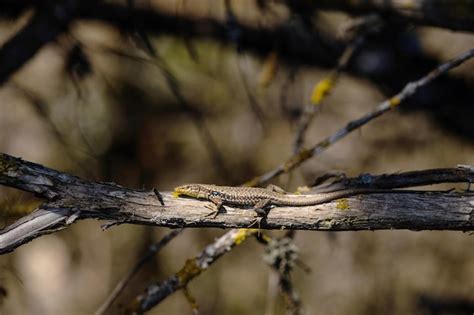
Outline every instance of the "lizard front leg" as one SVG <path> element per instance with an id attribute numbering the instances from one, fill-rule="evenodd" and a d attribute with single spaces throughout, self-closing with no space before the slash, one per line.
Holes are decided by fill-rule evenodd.
<path id="1" fill-rule="evenodd" d="M 212 216 L 213 219 L 217 217 L 217 216 L 223 208 L 224 209 L 223 205 L 223 201 L 221 197 L 216 195 L 211 195 L 207 198 L 213 203 L 211 204 L 206 204 L 208 205 L 204 206 L 212 211 L 204 217 L 207 217 Z"/>

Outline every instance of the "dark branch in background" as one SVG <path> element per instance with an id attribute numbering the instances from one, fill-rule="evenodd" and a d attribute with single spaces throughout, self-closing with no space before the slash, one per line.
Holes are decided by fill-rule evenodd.
<path id="1" fill-rule="evenodd" d="M 377 13 L 393 19 L 398 19 L 403 21 L 420 25 L 435 26 L 462 31 L 474 31 L 474 2 L 467 0 L 411 0 L 407 1 L 391 0 L 367 0 L 363 1 L 343 0 L 320 0 L 311 2 L 318 8 L 340 11 L 344 11 L 351 14 L 358 14 Z M 307 0 L 297 0 L 297 2 L 304 2 Z"/>
<path id="2" fill-rule="evenodd" d="M 40 119 L 46 124 L 52 135 L 63 148 L 63 152 L 67 155 L 70 160 L 74 162 L 83 173 L 92 176 L 88 165 L 76 156 L 76 151 L 86 155 L 90 158 L 94 158 L 91 153 L 93 149 L 85 150 L 78 149 L 77 146 L 72 146 L 69 142 L 66 135 L 57 125 L 53 120 L 49 112 L 50 108 L 44 99 L 39 95 L 18 83 L 13 81 L 7 83 L 16 90 L 19 94 L 25 98 L 35 111 Z"/>
<path id="3" fill-rule="evenodd" d="M 471 296 L 466 296 L 465 298 L 457 296 L 452 296 L 454 297 L 443 295 L 444 296 L 434 295 L 431 293 L 422 293 L 417 295 L 417 300 L 418 308 L 421 312 L 434 315 L 451 314 L 455 315 L 456 314 L 460 315 L 465 314 L 474 314 L 474 298 Z"/>
<path id="4" fill-rule="evenodd" d="M 306 62 L 315 64 L 315 55 L 325 54 L 329 58 L 325 61 L 327 65 L 332 63 L 328 53 L 316 42 L 311 42 L 288 29 L 286 26 L 275 29 L 258 28 L 244 25 L 235 20 L 230 28 L 228 23 L 206 18 L 192 18 L 184 16 L 170 16 L 159 11 L 136 9 L 132 12 L 114 4 L 98 4 L 96 8 L 82 14 L 80 18 L 103 21 L 126 30 L 133 28 L 135 19 L 140 20 L 142 25 L 147 31 L 158 35 L 173 34 L 187 38 L 216 40 L 221 43 L 232 44 L 237 44 L 239 48 L 263 56 L 274 49 L 278 44 L 278 51 L 288 61 L 292 60 L 296 63 Z M 231 35 L 236 29 L 240 30 L 238 38 Z"/>
<path id="5" fill-rule="evenodd" d="M 255 52 L 259 55 L 265 55 L 276 48 L 280 57 L 288 62 L 293 62 L 299 64 L 332 66 L 335 62 L 334 57 L 327 51 L 330 41 L 324 43 L 325 39 L 316 34 L 312 36 L 315 41 L 308 41 L 308 36 L 294 32 L 285 25 L 274 29 L 257 28 L 243 25 L 235 21 L 232 30 L 227 24 L 216 20 L 203 18 L 192 18 L 184 16 L 173 16 L 155 9 L 132 8 L 110 3 L 86 3 L 81 4 L 81 9 L 75 18 L 97 20 L 109 23 L 125 30 L 136 30 L 137 25 L 145 31 L 156 34 L 172 34 L 189 38 L 213 39 L 223 43 L 235 44 L 235 38 L 229 33 L 234 29 L 239 29 L 238 43 L 239 49 Z M 441 12 L 449 12 L 449 8 L 455 6 L 441 1 L 431 1 L 438 3 L 432 7 Z M 336 8 L 332 1 L 322 4 L 318 2 L 317 6 Z M 364 9 L 364 13 L 368 13 L 368 6 Z M 350 1 L 334 1 L 340 3 L 345 3 Z M 385 7 L 385 12 L 389 12 L 389 7 Z M 461 12 L 456 12 L 462 16 Z"/>
<path id="6" fill-rule="evenodd" d="M 261 107 L 254 95 L 253 95 L 245 73 L 242 68 L 240 63 L 241 59 L 245 60 L 245 55 L 240 58 L 236 59 L 237 72 L 238 72 L 241 79 L 243 88 L 246 95 L 249 106 L 252 112 L 256 118 L 261 127 L 265 132 L 265 125 L 264 112 Z M 228 27 L 234 29 L 229 32 L 232 32 L 236 41 L 239 40 L 240 35 L 240 31 L 239 26 L 237 22 L 237 18 L 234 13 L 231 2 L 230 0 L 225 0 L 224 2 L 225 6 L 227 23 Z"/>
<path id="7" fill-rule="evenodd" d="M 2 0 L 0 3 L 0 17 L 7 20 L 11 19 L 15 19 L 25 12 L 28 8 L 34 4 L 33 1 L 10 0 Z"/>
<path id="8" fill-rule="evenodd" d="M 227 24 L 216 20 L 204 18 L 192 18 L 184 16 L 170 15 L 155 9 L 132 8 L 110 3 L 94 3 L 86 2 L 81 4 L 81 9 L 77 10 L 75 18 L 82 19 L 97 20 L 114 25 L 124 30 L 135 30 L 138 24 L 145 31 L 156 34 L 172 34 L 189 38 L 213 39 L 223 43 L 235 44 L 235 38 L 229 35 L 232 30 Z M 334 48 L 341 53 L 341 43 L 334 46 L 335 42 L 322 38 L 320 33 L 308 37 L 307 34 L 300 34 L 283 25 L 274 29 L 257 28 L 241 24 L 235 21 L 232 29 L 239 29 L 238 43 L 239 49 L 250 51 L 262 56 L 266 55 L 276 48 L 280 58 L 289 63 L 330 66 L 334 65 L 336 61 L 333 56 Z M 43 29 L 44 33 L 36 33 L 42 37 L 46 36 L 51 32 Z M 443 7 L 441 3 L 439 7 L 441 11 Z M 74 17 L 71 13 L 70 18 Z"/>
<path id="9" fill-rule="evenodd" d="M 204 143 L 205 148 L 208 153 L 215 168 L 213 171 L 228 182 L 233 182 L 231 172 L 228 171 L 225 161 L 221 153 L 213 136 L 205 122 L 205 118 L 200 111 L 193 109 L 184 96 L 179 82 L 172 73 L 167 63 L 161 58 L 156 53 L 154 57 L 159 68 L 165 78 L 169 88 L 181 107 L 188 115 L 191 119 L 192 122 L 198 131 L 200 136 Z"/>
<path id="10" fill-rule="evenodd" d="M 241 60 L 237 59 L 236 64 L 237 70 L 241 79 L 243 88 L 246 96 L 247 97 L 247 101 L 252 112 L 256 118 L 262 130 L 266 131 L 265 113 L 252 91 L 244 70 L 242 69 Z M 245 56 L 242 57 L 245 58 Z"/>
<path id="11" fill-rule="evenodd" d="M 377 35 L 366 38 L 370 45 L 365 45 L 354 57 L 348 70 L 349 73 L 368 78 L 387 95 L 391 95 L 401 89 L 404 83 L 416 79 L 437 65 L 439 61 L 423 53 L 414 33 L 406 30 L 403 21 L 410 22 L 410 18 L 397 23 L 387 20 L 387 27 Z M 237 46 L 240 51 L 245 51 L 263 57 L 274 51 L 281 62 L 290 65 L 303 65 L 333 68 L 343 51 L 344 45 L 341 41 L 330 38 L 321 30 L 308 32 L 289 23 L 284 23 L 271 28 L 247 26 L 236 22 L 232 27 L 239 30 L 238 42 Z M 87 19 L 98 19 L 126 29 L 131 27 L 133 17 L 143 20 L 142 27 L 157 35 L 169 34 L 186 38 L 214 40 L 223 44 L 235 45 L 235 40 L 229 35 L 230 31 L 227 23 L 205 18 L 192 18 L 180 16 L 170 16 L 157 11 L 138 10 L 126 13 L 120 6 L 105 3 L 103 9 L 90 10 L 82 16 Z M 474 101 L 474 92 L 462 78 L 444 77 L 427 89 L 423 95 L 407 102 L 413 110 L 423 110 L 433 114 L 439 123 L 460 135 L 474 138 L 474 126 L 468 118 L 474 116 L 474 110 L 471 105 Z M 455 7 L 450 1 L 421 1 L 441 12 L 445 10 L 450 11 Z M 467 9 L 461 16 L 470 15 Z M 472 3 L 466 6 L 472 7 Z"/>
<path id="12" fill-rule="evenodd" d="M 171 71 L 169 66 L 164 59 L 159 56 L 153 49 L 152 55 L 146 57 L 109 47 L 105 46 L 84 46 L 86 47 L 95 50 L 107 53 L 133 61 L 138 62 L 143 62 L 154 66 L 158 68 L 165 80 L 168 87 L 180 106 L 182 111 L 189 117 L 197 130 L 204 144 L 205 149 L 208 153 L 214 167 L 216 168 L 212 170 L 227 182 L 232 182 L 233 178 L 227 168 L 221 152 L 218 147 L 216 142 L 205 121 L 205 115 L 196 104 L 193 104 L 188 101 L 183 94 L 181 84 Z"/>
<path id="13" fill-rule="evenodd" d="M 157 9 L 132 8 L 112 3 L 92 2 L 80 2 L 80 8 L 70 14 L 69 18 L 101 21 L 115 26 L 122 30 L 134 32 L 139 24 L 141 30 L 156 35 L 165 35 L 169 34 L 187 38 L 216 40 L 225 44 L 237 44 L 240 49 L 255 53 L 262 56 L 277 48 L 280 55 L 289 62 L 292 61 L 298 64 L 305 63 L 315 65 L 321 65 L 321 57 L 325 54 L 326 58 L 322 63 L 329 67 L 333 63 L 331 54 L 326 51 L 329 47 L 321 44 L 317 36 L 313 36 L 314 41 L 308 41 L 308 34 L 298 34 L 286 26 L 275 29 L 258 28 L 244 25 L 235 20 L 230 28 L 228 23 L 206 18 L 194 18 L 176 15 L 170 15 Z M 66 28 L 50 30 L 46 28 L 41 28 L 33 34 L 41 38 L 48 37 L 50 42 Z M 15 58 L 10 49 L 4 53 L 10 58 Z M 235 29 L 239 30 L 239 37 L 231 36 Z M 35 52 L 44 44 L 49 41 L 42 41 L 41 45 L 37 45 Z M 15 44 L 25 44 L 16 39 Z M 9 4 L 0 4 L 1 8 Z M 29 7 L 25 3 L 25 9 Z M 30 57 L 34 55 L 30 51 Z M 33 23 L 34 18 L 29 22 Z"/>
<path id="14" fill-rule="evenodd" d="M 440 62 L 423 54 L 418 46 L 415 35 L 405 30 L 401 24 L 389 23 L 390 27 L 382 31 L 379 35 L 368 38 L 366 44 L 354 57 L 348 72 L 371 79 L 385 94 L 390 95 L 399 90 L 404 83 L 419 77 Z M 195 18 L 173 15 L 154 9 L 131 8 L 117 4 L 110 3 L 80 2 L 81 8 L 77 10 L 77 19 L 98 20 L 115 26 L 125 31 L 135 32 L 137 25 L 145 32 L 156 35 L 168 35 L 181 36 L 186 39 L 209 39 L 225 44 L 235 45 L 235 39 L 231 39 L 228 23 L 206 18 Z M 239 51 L 245 51 L 264 57 L 275 50 L 281 63 L 296 66 L 302 65 L 334 68 L 345 44 L 337 40 L 326 37 L 322 31 L 308 33 L 285 23 L 272 28 L 246 26 L 237 22 L 231 27 L 239 30 L 238 43 Z M 446 76 L 428 88 L 423 95 L 407 102 L 412 110 L 423 110 L 433 114 L 439 123 L 460 135 L 474 138 L 474 126 L 468 118 L 474 116 L 474 110 L 471 105 L 474 101 L 474 92 L 463 79 Z M 15 40 L 16 49 L 11 49 L 11 43 L 0 49 L 0 69 L 8 69 L 12 63 L 6 60 L 15 59 L 14 63 L 20 66 L 28 60 L 18 61 L 16 51 L 21 51 L 21 55 L 32 55 L 39 49 L 38 45 L 30 45 L 35 41 L 25 43 Z M 21 11 L 39 4 L 35 1 L 7 1 L 0 3 L 0 12 Z M 452 10 L 452 2 L 434 1 L 422 1 L 440 12 Z M 52 38 L 50 31 L 46 28 L 39 38 Z M 464 17 L 469 11 L 459 12 Z M 384 11 L 391 11 L 390 7 L 385 7 Z M 12 74 L 15 68 L 7 73 Z M 326 0 L 326 6 L 331 5 Z"/>
<path id="15" fill-rule="evenodd" d="M 289 9 L 303 8 L 310 12 L 318 9 L 323 10 L 342 11 L 352 14 L 358 15 L 370 13 L 377 13 L 385 17 L 419 25 L 434 26 L 461 31 L 474 31 L 474 21 L 472 17 L 474 13 L 474 3 L 469 0 L 412 0 L 408 1 L 388 0 L 383 1 L 375 0 L 360 1 L 346 0 L 320 0 L 316 1 L 298 0 L 285 1 Z M 106 18 L 115 23 L 119 22 L 123 25 L 131 25 L 122 19 L 129 14 L 128 9 L 133 9 L 136 13 L 136 20 L 143 21 L 143 24 L 132 22 L 134 29 L 138 25 L 148 29 L 151 21 L 156 25 L 158 21 L 152 21 L 146 9 L 113 3 L 94 2 L 81 4 L 83 8 L 81 15 L 101 19 Z M 26 1 L 4 0 L 0 5 L 0 16 L 14 18 L 30 7 L 45 3 L 47 1 Z M 269 9 L 265 6 L 262 11 Z"/>
<path id="16" fill-rule="evenodd" d="M 205 148 L 208 152 L 212 162 L 216 169 L 214 171 L 228 182 L 232 182 L 232 178 L 230 173 L 225 165 L 224 159 L 210 131 L 205 122 L 205 118 L 200 111 L 193 109 L 183 94 L 181 85 L 174 74 L 172 72 L 167 62 L 159 55 L 151 42 L 145 29 L 141 25 L 142 21 L 134 19 L 137 35 L 132 37 L 138 45 L 138 47 L 144 47 L 144 51 L 152 58 L 150 62 L 157 66 L 164 78 L 171 92 L 183 110 L 190 117 L 192 122 L 198 131 L 201 138 L 205 145 Z M 128 0 L 128 9 L 133 11 L 134 7 L 134 1 Z"/>
<path id="17" fill-rule="evenodd" d="M 30 59 L 46 44 L 56 39 L 58 35 L 65 31 L 78 12 L 78 1 L 72 0 L 64 0 L 52 2 L 44 1 L 39 2 L 41 5 L 37 7 L 35 13 L 28 23 L 2 46 L 0 50 L 0 86 L 9 79 L 9 77 L 26 63 Z"/>

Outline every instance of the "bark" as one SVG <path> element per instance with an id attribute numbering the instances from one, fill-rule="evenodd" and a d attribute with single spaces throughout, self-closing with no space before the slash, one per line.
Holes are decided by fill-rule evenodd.
<path id="1" fill-rule="evenodd" d="M 61 230 L 79 219 L 93 218 L 108 221 L 108 226 L 116 224 L 129 223 L 161 226 L 170 228 L 193 227 L 242 228 L 257 227 L 255 214 L 252 210 L 226 206 L 226 211 L 215 218 L 209 217 L 209 202 L 188 198 L 174 198 L 169 191 L 161 193 L 164 206 L 152 190 L 129 189 L 113 183 L 94 182 L 83 179 L 1 153 L 0 158 L 0 184 L 31 192 L 47 201 L 34 211 L 0 232 L 0 253 L 6 253 L 39 236 Z M 260 229 L 284 229 L 338 231 L 396 229 L 425 230 L 451 230 L 472 231 L 474 218 L 474 193 L 468 192 L 414 191 L 399 191 L 395 193 L 388 192 L 361 195 L 340 199 L 320 205 L 300 207 L 275 207 L 260 223 Z M 474 172 L 470 167 L 460 169 L 447 169 L 452 174 L 457 174 L 457 181 L 466 182 L 472 179 Z M 446 176 L 438 172 L 436 176 Z"/>

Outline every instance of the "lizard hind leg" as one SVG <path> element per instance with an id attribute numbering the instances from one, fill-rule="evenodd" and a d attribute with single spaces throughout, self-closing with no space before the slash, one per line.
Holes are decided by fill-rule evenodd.
<path id="1" fill-rule="evenodd" d="M 265 220 L 266 217 L 270 207 L 271 207 L 271 203 L 270 205 L 271 200 L 269 199 L 262 199 L 254 205 L 253 209 L 255 212 L 257 216 L 248 227 L 249 228 L 254 225 L 257 224 L 258 229 L 260 232 L 261 224 L 262 220 Z"/>
<path id="2" fill-rule="evenodd" d="M 266 216 L 269 209 L 271 200 L 269 199 L 263 199 L 259 201 L 254 205 L 253 209 L 259 217 L 264 217 Z"/>
<path id="3" fill-rule="evenodd" d="M 266 186 L 265 189 L 270 191 L 275 192 L 282 194 L 286 194 L 289 193 L 282 188 L 278 186 L 273 184 L 270 184 Z"/>
<path id="4" fill-rule="evenodd" d="M 225 209 L 223 205 L 223 201 L 221 197 L 217 196 L 210 196 L 209 199 L 212 203 L 213 204 L 207 204 L 205 207 L 212 211 L 204 216 L 207 217 L 212 217 L 213 219 L 217 217 L 218 215 L 219 214 L 226 210 Z"/>

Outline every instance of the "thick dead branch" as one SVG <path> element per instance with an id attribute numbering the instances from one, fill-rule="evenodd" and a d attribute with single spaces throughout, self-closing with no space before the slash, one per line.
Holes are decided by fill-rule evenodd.
<path id="1" fill-rule="evenodd" d="M 6 253 L 27 242 L 44 234 L 55 232 L 80 219 L 92 218 L 111 221 L 113 223 L 130 223 L 160 226 L 172 228 L 193 227 L 245 228 L 255 223 L 254 212 L 247 209 L 226 207 L 227 211 L 215 218 L 209 217 L 208 202 L 194 199 L 174 198 L 167 192 L 162 193 L 164 204 L 163 207 L 153 191 L 138 190 L 125 188 L 113 183 L 92 182 L 7 155 L 0 154 L 0 184 L 31 192 L 47 200 L 40 208 L 0 232 L 0 253 Z M 321 205 L 302 207 L 279 207 L 272 209 L 266 218 L 261 221 L 261 229 L 290 229 L 344 231 L 351 230 L 403 229 L 420 230 L 457 230 L 468 231 L 473 230 L 474 210 L 474 194 L 470 192 L 455 193 L 450 192 L 400 191 L 396 193 L 376 193 L 344 198 Z M 455 181 L 453 176 L 457 176 L 458 182 L 471 182 L 474 178 L 474 171 L 469 168 L 446 170 L 452 174 L 451 182 Z M 433 182 L 439 182 L 440 174 L 435 172 L 432 178 Z"/>

